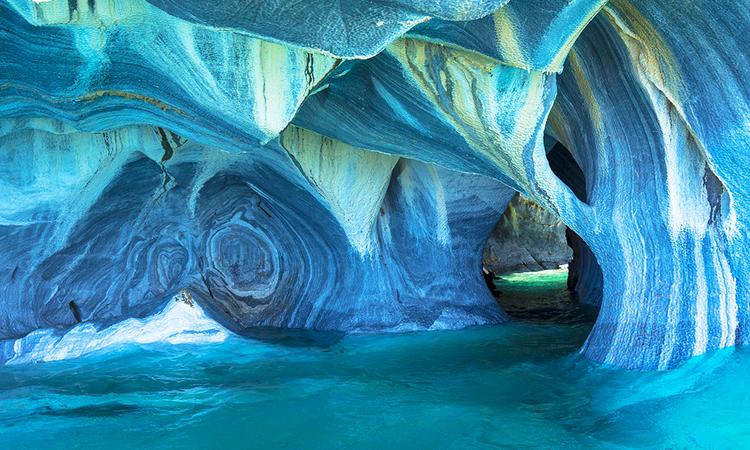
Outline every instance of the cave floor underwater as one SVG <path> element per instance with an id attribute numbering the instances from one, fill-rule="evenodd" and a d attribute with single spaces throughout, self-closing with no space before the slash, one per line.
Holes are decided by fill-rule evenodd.
<path id="1" fill-rule="evenodd" d="M 609 369 L 593 363 L 577 353 L 591 328 L 596 311 L 579 306 L 565 290 L 565 273 L 558 270 L 498 278 L 502 304 L 516 320 L 509 324 L 448 331 L 342 336 L 318 332 L 269 332 L 260 340 L 234 336 L 217 344 L 124 346 L 74 359 L 37 364 L 0 366 L 0 448 L 477 448 L 516 447 L 627 448 L 744 448 L 750 428 L 750 411 L 746 406 L 750 388 L 743 378 L 750 368 L 750 348 L 720 350 L 691 360 L 679 368 L 664 372 L 640 372 Z"/>

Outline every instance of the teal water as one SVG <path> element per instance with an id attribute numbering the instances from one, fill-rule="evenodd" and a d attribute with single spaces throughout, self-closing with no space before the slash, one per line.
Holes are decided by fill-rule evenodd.
<path id="1" fill-rule="evenodd" d="M 322 334 L 266 334 L 262 341 L 233 338 L 221 344 L 133 347 L 69 361 L 0 368 L 0 449 L 76 448 L 386 448 L 390 449 L 534 447 L 667 448 L 741 448 L 750 446 L 750 351 L 743 349 L 721 351 L 693 360 L 674 372 L 638 373 L 602 368 L 588 362 L 576 353 L 590 329 L 594 313 L 570 300 L 554 273 L 547 280 L 507 278 L 499 281 L 506 307 L 520 319 L 515 324 L 455 331 L 344 337 Z"/>

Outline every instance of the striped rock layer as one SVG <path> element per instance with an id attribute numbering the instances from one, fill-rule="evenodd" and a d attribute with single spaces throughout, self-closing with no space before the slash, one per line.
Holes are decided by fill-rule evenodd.
<path id="1" fill-rule="evenodd" d="M 163 306 L 183 290 L 189 290 L 208 316 L 233 332 L 261 326 L 367 331 L 454 328 L 506 320 L 483 284 L 480 269 L 484 242 L 513 196 L 520 193 L 570 228 L 572 284 L 602 310 L 582 353 L 597 362 L 635 369 L 668 369 L 690 357 L 750 341 L 749 207 L 750 90 L 747 86 L 750 7 L 740 0 L 479 0 L 229 1 L 217 4 L 188 0 L 0 0 L 0 289 L 0 340 L 10 344 L 25 335 L 50 337 L 83 321 L 102 327 L 152 316 L 164 321 Z M 0 359 L 18 358 L 18 345 L 3 344 Z"/>

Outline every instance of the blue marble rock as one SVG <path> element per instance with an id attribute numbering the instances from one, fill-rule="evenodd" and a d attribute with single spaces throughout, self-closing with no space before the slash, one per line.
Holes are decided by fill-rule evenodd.
<path id="1" fill-rule="evenodd" d="M 73 301 L 83 321 L 110 327 L 134 317 L 162 320 L 156 313 L 184 288 L 222 326 L 241 333 L 248 327 L 265 326 L 360 331 L 398 331 L 453 328 L 502 321 L 506 319 L 481 279 L 481 247 L 513 192 L 490 178 L 455 173 L 422 163 L 367 152 L 303 130 L 290 129 L 277 141 L 251 152 L 232 153 L 190 142 L 161 128 L 138 126 L 101 133 L 80 132 L 48 119 L 9 122 L 2 137 L 2 189 L 11 194 L 2 204 L 2 309 L 0 313 L 0 338 L 38 355 L 40 345 L 75 354 L 68 346 L 90 335 L 78 329 L 73 336 L 33 330 L 74 327 L 78 320 L 70 310 Z M 10 359 L 23 362 L 26 357 L 11 351 Z M 30 332 L 29 341 L 11 341 Z M 119 343 L 124 332 L 119 330 L 117 339 L 103 342 Z M 55 335 L 62 343 L 48 343 Z"/>
<path id="2" fill-rule="evenodd" d="M 599 363 L 635 369 L 668 369 L 707 351 L 747 343 L 750 338 L 748 212 L 750 206 L 748 57 L 750 14 L 742 2 L 653 0 L 308 1 L 230 1 L 219 4 L 166 0 L 0 0 L 0 291 L 1 359 L 23 360 L 24 348 L 34 355 L 82 354 L 86 342 L 122 342 L 136 320 L 194 317 L 197 329 L 239 332 L 257 326 L 328 329 L 351 332 L 454 328 L 506 320 L 484 286 L 480 272 L 484 243 L 512 197 L 518 192 L 570 229 L 568 240 L 574 254 L 569 285 L 602 310 L 582 353 Z M 170 303 L 184 289 L 194 298 L 201 313 L 171 315 Z"/>

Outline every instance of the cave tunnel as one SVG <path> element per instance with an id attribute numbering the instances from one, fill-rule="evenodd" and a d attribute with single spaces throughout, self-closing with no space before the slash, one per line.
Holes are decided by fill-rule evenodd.
<path id="1" fill-rule="evenodd" d="M 595 321 L 602 296 L 602 273 L 595 256 L 583 239 L 561 221 L 555 214 L 548 211 L 520 193 L 516 193 L 494 228 L 483 249 L 483 273 L 489 287 L 505 312 L 513 319 L 533 323 L 570 323 Z M 547 140 L 547 159 L 552 171 L 573 193 L 581 202 L 588 202 L 587 187 L 585 175 L 576 159 L 564 145 L 550 136 Z"/>

